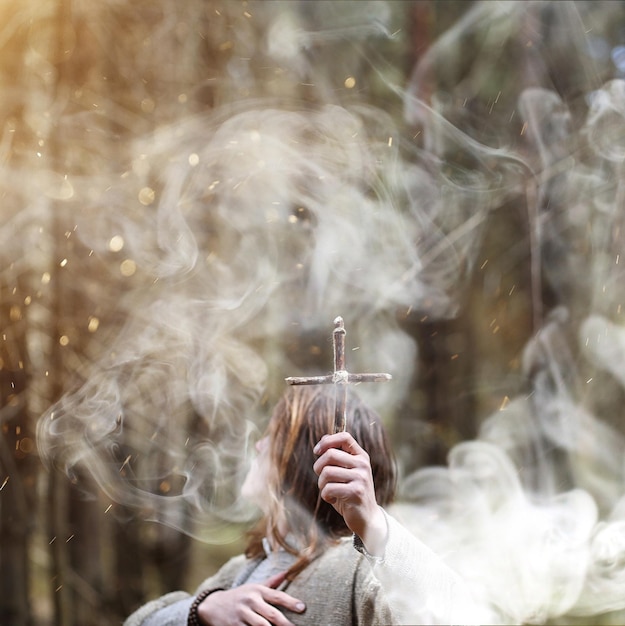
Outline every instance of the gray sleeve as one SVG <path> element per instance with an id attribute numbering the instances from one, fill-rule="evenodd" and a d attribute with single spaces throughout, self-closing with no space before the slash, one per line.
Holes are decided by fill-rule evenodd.
<path id="1" fill-rule="evenodd" d="M 149 602 L 138 609 L 124 621 L 124 626 L 186 626 L 189 610 L 195 598 L 184 592 L 173 592 Z"/>
<path id="2" fill-rule="evenodd" d="M 153 613 L 144 620 L 142 626 L 186 626 L 190 608 L 195 598 L 191 597 L 167 606 Z"/>

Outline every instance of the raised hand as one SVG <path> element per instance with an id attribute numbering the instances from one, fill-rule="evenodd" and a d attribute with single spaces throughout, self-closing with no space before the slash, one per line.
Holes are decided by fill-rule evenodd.
<path id="1" fill-rule="evenodd" d="M 341 432 L 331 435 L 324 435 L 313 450 L 318 456 L 313 468 L 318 477 L 318 484 L 321 496 L 327 502 L 332 505 L 344 519 L 349 529 L 360 537 L 369 552 L 374 555 L 383 555 L 387 534 L 387 526 L 384 514 L 377 503 L 369 455 L 348 432 Z"/>

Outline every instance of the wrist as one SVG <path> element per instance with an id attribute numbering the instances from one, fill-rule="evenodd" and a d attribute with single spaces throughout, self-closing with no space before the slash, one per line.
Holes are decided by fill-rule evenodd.
<path id="1" fill-rule="evenodd" d="M 369 518 L 358 535 L 368 555 L 380 558 L 384 556 L 386 545 L 388 538 L 388 524 L 385 514 L 381 507 L 377 506 L 375 512 Z"/>
<path id="2" fill-rule="evenodd" d="M 199 612 L 199 608 L 206 598 L 213 593 L 224 590 L 221 588 L 217 588 L 215 589 L 206 589 L 199 593 L 190 607 L 187 620 L 187 626 L 203 626 L 203 623 L 200 618 Z"/>

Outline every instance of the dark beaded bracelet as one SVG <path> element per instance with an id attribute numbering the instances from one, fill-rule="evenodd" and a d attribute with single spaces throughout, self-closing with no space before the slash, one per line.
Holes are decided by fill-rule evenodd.
<path id="1" fill-rule="evenodd" d="M 198 594 L 196 598 L 192 604 L 189 611 L 187 622 L 187 626 L 201 626 L 198 613 L 198 608 L 201 603 L 211 594 L 218 591 L 222 591 L 222 588 L 218 588 L 216 589 L 209 589 L 205 590 Z"/>

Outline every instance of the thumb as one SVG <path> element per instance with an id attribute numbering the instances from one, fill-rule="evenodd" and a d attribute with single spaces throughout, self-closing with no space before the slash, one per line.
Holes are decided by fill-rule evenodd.
<path id="1" fill-rule="evenodd" d="M 276 589 L 285 581 L 287 572 L 285 570 L 274 575 L 268 578 L 263 584 L 268 587 Z"/>

